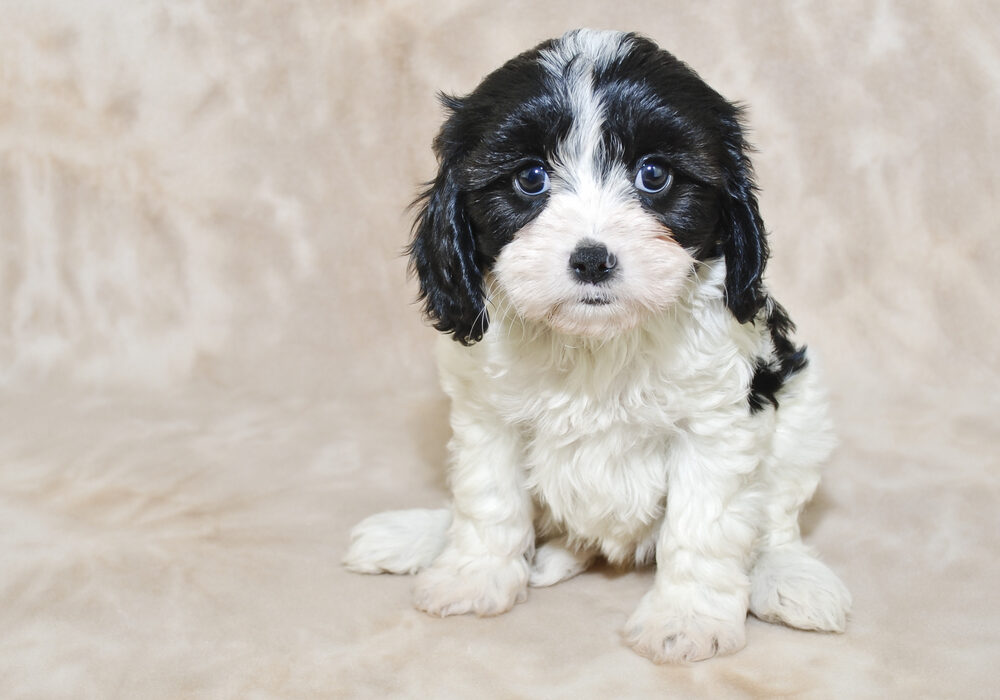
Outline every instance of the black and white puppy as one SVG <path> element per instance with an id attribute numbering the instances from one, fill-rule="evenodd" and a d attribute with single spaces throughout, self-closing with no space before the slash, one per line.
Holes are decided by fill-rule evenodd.
<path id="1" fill-rule="evenodd" d="M 357 572 L 417 573 L 413 603 L 430 614 L 500 614 L 526 598 L 527 586 L 548 586 L 582 572 L 598 555 L 615 564 L 656 563 L 655 583 L 626 624 L 625 637 L 638 652 L 659 662 L 704 659 L 743 647 L 747 614 L 805 629 L 843 631 L 851 597 L 841 582 L 801 541 L 797 517 L 818 484 L 818 467 L 834 443 L 823 393 L 803 350 L 789 338 L 793 324 L 761 283 L 768 252 L 738 110 L 675 57 L 638 35 L 579 29 L 509 60 L 466 97 L 444 99 L 450 114 L 435 142 L 441 170 L 424 196 L 410 251 L 427 312 L 437 329 L 457 339 L 439 344 L 440 376 L 451 401 L 451 509 L 388 512 L 370 517 L 355 527 L 345 564 Z"/>

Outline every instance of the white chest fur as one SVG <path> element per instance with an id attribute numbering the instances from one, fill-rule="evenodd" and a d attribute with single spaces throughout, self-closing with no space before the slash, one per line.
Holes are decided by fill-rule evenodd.
<path id="1" fill-rule="evenodd" d="M 503 362 L 508 368 L 495 386 L 497 403 L 505 419 L 518 426 L 523 439 L 525 482 L 538 504 L 538 523 L 544 534 L 564 533 L 583 546 L 598 547 L 610 561 L 643 560 L 650 556 L 664 511 L 668 481 L 669 443 L 683 406 L 670 379 L 658 376 L 670 357 L 654 358 L 643 351 L 651 344 L 638 336 L 627 346 L 562 347 L 553 364 L 551 339 L 544 348 L 518 348 L 518 362 Z"/>
<path id="2" fill-rule="evenodd" d="M 668 479 L 667 458 L 668 442 L 665 434 L 647 436 L 641 440 L 627 426 L 613 426 L 604 430 L 578 435 L 569 441 L 554 441 L 545 436 L 538 436 L 529 443 L 526 452 L 526 482 L 539 504 L 541 529 L 552 533 L 563 532 L 582 545 L 599 547 L 609 560 L 620 562 L 632 559 L 644 560 L 651 554 L 659 524 L 663 517 Z"/>

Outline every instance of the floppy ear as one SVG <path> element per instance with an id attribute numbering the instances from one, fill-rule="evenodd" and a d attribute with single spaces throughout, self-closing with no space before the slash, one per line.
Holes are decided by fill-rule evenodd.
<path id="1" fill-rule="evenodd" d="M 724 118 L 725 134 L 724 172 L 725 184 L 722 207 L 722 244 L 727 270 L 725 283 L 727 306 L 740 323 L 751 321 L 766 300 L 762 277 L 769 253 L 764 225 L 759 212 L 751 165 L 739 120 L 739 110 L 735 108 L 733 113 Z"/>
<path id="2" fill-rule="evenodd" d="M 453 334 L 454 339 L 467 346 L 481 339 L 488 325 L 484 302 L 482 273 L 476 261 L 475 239 L 462 202 L 460 189 L 454 180 L 452 158 L 442 154 L 438 177 L 416 202 L 421 208 L 414 224 L 413 238 L 409 247 L 410 265 L 418 278 L 426 315 L 432 320 L 437 330 Z M 443 140 L 440 136 L 435 144 L 441 152 Z"/>

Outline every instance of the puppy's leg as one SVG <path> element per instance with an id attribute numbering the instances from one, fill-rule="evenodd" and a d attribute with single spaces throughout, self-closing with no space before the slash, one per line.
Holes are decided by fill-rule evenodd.
<path id="1" fill-rule="evenodd" d="M 468 613 L 491 615 L 503 613 L 526 598 L 529 572 L 528 562 L 534 543 L 532 503 L 523 482 L 520 437 L 514 428 L 505 425 L 486 408 L 470 399 L 453 396 L 452 421 L 454 436 L 449 446 L 452 458 L 450 484 L 454 500 L 453 517 L 444 549 L 431 565 L 416 576 L 413 602 L 418 609 L 440 616 Z"/>
<path id="2" fill-rule="evenodd" d="M 550 586 L 573 577 L 586 570 L 593 561 L 596 555 L 594 551 L 585 549 L 581 550 L 569 546 L 565 536 L 544 543 L 537 549 L 531 568 L 529 583 L 531 587 L 543 587 Z"/>
<path id="3" fill-rule="evenodd" d="M 625 626 L 626 638 L 637 652 L 659 663 L 703 660 L 718 654 L 730 654 L 745 646 L 745 629 L 749 590 L 748 566 L 755 536 L 759 494 L 746 486 L 748 477 L 758 464 L 754 434 L 734 419 L 725 425 L 693 426 L 691 431 L 678 436 L 671 445 L 671 466 L 667 510 L 657 543 L 655 582 Z"/>
<path id="4" fill-rule="evenodd" d="M 751 573 L 750 612 L 764 620 L 783 623 L 796 628 L 837 632 L 843 631 L 851 604 L 851 595 L 839 578 L 802 543 L 798 521 L 801 510 L 812 496 L 819 481 L 819 464 L 828 456 L 835 442 L 823 395 L 816 383 L 814 367 L 810 367 L 785 387 L 775 416 L 776 426 L 772 455 L 761 462 L 761 478 L 767 491 L 757 555 Z"/>

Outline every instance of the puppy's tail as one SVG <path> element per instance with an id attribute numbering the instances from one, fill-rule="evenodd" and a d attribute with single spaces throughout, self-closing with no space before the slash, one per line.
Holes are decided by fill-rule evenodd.
<path id="1" fill-rule="evenodd" d="M 389 511 L 370 516 L 355 526 L 351 533 L 351 545 L 342 562 L 347 569 L 360 573 L 373 574 L 386 572 L 397 574 L 411 574 L 429 566 L 444 548 L 447 540 L 447 532 L 453 516 L 449 509 L 413 509 L 411 510 Z"/>

